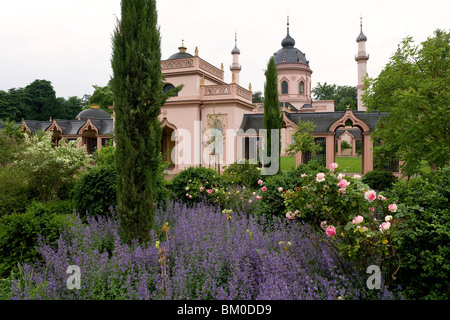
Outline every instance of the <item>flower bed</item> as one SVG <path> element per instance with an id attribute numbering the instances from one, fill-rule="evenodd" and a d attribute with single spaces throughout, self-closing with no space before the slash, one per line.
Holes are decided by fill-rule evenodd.
<path id="1" fill-rule="evenodd" d="M 40 240 L 38 250 L 43 256 L 43 263 L 23 265 L 21 276 L 13 282 L 13 299 L 263 299 L 391 299 L 398 296 L 393 294 L 384 286 L 379 290 L 371 290 L 366 287 L 367 274 L 356 269 L 349 263 L 341 261 L 333 248 L 323 238 L 329 236 L 315 233 L 308 225 L 285 219 L 276 218 L 269 223 L 263 216 L 257 217 L 228 210 L 222 211 L 215 206 L 200 203 L 193 206 L 170 202 L 165 209 L 160 208 L 157 213 L 157 224 L 163 228 L 151 234 L 152 242 L 146 245 L 125 244 L 120 241 L 120 227 L 115 218 L 89 218 L 85 226 L 78 217 L 74 216 L 72 227 L 62 234 L 56 247 L 46 246 L 44 239 Z M 66 271 L 69 265 L 78 265 L 81 273 L 81 289 L 68 289 L 67 280 L 70 275 Z"/>

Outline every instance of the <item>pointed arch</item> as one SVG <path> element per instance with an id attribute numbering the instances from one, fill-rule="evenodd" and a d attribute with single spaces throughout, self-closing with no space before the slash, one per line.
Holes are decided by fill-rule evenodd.
<path id="1" fill-rule="evenodd" d="M 95 131 L 97 135 L 98 134 L 98 130 L 96 126 L 92 123 L 91 119 L 87 119 L 86 123 L 78 130 L 78 134 L 83 135 L 84 131 Z"/>
<path id="2" fill-rule="evenodd" d="M 354 114 L 352 109 L 347 109 L 343 116 L 332 124 L 330 126 L 328 130 L 330 132 L 335 132 L 338 128 L 343 127 L 345 128 L 347 123 L 351 122 L 353 127 L 357 127 L 363 132 L 370 132 L 370 128 L 368 124 L 364 121 L 360 119 Z"/>

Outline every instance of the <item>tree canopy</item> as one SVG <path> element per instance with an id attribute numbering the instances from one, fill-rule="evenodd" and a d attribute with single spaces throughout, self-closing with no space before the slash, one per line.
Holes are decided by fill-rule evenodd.
<path id="1" fill-rule="evenodd" d="M 325 82 L 322 84 L 319 82 L 316 87 L 311 90 L 313 94 L 315 99 L 320 100 L 335 100 L 335 111 L 344 111 L 348 105 L 351 109 L 356 110 L 357 108 L 357 91 L 356 87 L 350 86 L 341 86 L 334 84 L 328 84 Z"/>
<path id="2" fill-rule="evenodd" d="M 386 116 L 380 118 L 376 130 L 371 134 L 374 142 L 374 161 L 381 161 L 387 157 L 391 157 L 403 162 L 401 169 L 408 176 L 419 172 L 424 165 L 428 165 L 432 168 L 448 166 L 450 159 L 450 138 L 449 134 L 450 118 L 450 102 L 449 98 L 450 78 L 450 36 L 448 31 L 437 30 L 417 47 L 411 37 L 406 37 L 377 78 L 366 78 L 364 82 L 366 90 L 362 98 L 369 111 L 386 112 Z"/>

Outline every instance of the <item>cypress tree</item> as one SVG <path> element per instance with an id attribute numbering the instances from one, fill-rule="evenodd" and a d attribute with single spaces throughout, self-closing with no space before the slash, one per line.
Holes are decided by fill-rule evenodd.
<path id="1" fill-rule="evenodd" d="M 162 107 L 168 97 L 181 89 L 181 86 L 168 93 L 163 94 L 163 76 L 161 70 L 160 32 L 157 23 L 156 0 L 121 0 L 121 19 L 117 24 L 112 39 L 112 62 L 113 77 L 111 81 L 116 116 L 115 128 L 117 178 L 117 212 L 123 233 L 123 240 L 130 241 L 136 239 L 141 242 L 149 240 L 149 231 L 154 227 L 154 205 L 157 176 L 160 162 L 161 142 L 162 129 L 158 118 Z"/>
<path id="2" fill-rule="evenodd" d="M 281 112 L 278 91 L 278 75 L 276 65 L 272 56 L 268 63 L 267 69 L 265 73 L 266 81 L 264 87 L 264 108 L 263 121 L 264 127 L 267 131 L 267 135 L 264 143 L 266 151 L 267 156 L 272 156 L 271 137 L 271 129 L 278 129 L 279 135 L 279 139 L 278 162 L 280 157 L 281 147 L 281 130 L 283 123 L 283 115 Z"/>

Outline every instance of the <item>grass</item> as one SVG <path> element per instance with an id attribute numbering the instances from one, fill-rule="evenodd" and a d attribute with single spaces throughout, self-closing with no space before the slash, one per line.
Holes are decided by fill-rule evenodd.
<path id="1" fill-rule="evenodd" d="M 336 157 L 336 164 L 337 162 L 339 166 L 337 170 L 337 171 L 341 172 L 356 173 L 361 173 L 362 169 L 362 161 L 361 157 Z"/>
<path id="2" fill-rule="evenodd" d="M 362 162 L 361 157 L 336 157 L 336 162 L 339 166 L 337 170 L 340 172 L 356 173 L 360 173 L 362 170 Z M 280 164 L 281 170 L 288 170 L 291 168 L 295 168 L 295 156 L 282 156 L 280 160 Z"/>

